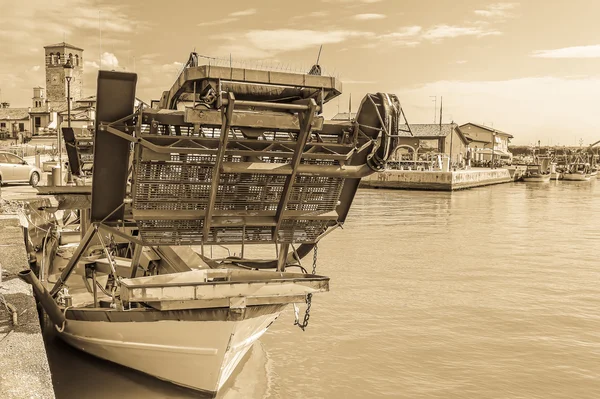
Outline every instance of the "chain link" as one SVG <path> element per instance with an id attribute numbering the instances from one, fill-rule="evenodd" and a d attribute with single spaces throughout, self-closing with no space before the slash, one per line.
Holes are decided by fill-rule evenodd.
<path id="1" fill-rule="evenodd" d="M 310 313 L 312 300 L 312 293 L 308 293 L 306 298 L 306 302 L 307 306 L 302 324 L 297 319 L 294 324 L 297 325 L 304 331 L 308 325 L 310 317 Z M 316 243 L 313 252 L 313 262 L 312 275 L 316 275 L 316 271 L 318 252 L 318 247 Z"/>

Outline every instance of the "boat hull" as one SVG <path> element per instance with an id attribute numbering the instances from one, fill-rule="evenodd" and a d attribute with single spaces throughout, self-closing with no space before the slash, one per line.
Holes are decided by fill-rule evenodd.
<path id="1" fill-rule="evenodd" d="M 549 182 L 551 178 L 551 175 L 549 174 L 545 174 L 547 175 L 541 175 L 525 176 L 523 177 L 523 181 L 528 182 Z"/>
<path id="2" fill-rule="evenodd" d="M 213 395 L 223 386 L 250 348 L 265 332 L 278 316 L 284 305 L 266 306 L 251 317 L 234 320 L 222 317 L 218 320 L 171 320 L 126 321 L 98 320 L 97 315 L 85 315 L 86 311 L 79 310 L 76 316 L 77 320 L 68 317 L 63 331 L 59 331 L 59 337 L 72 346 L 90 354 L 145 373 L 169 382 Z M 206 309 L 206 315 L 210 315 L 211 309 Z M 87 313 L 98 312 L 90 309 Z"/>
<path id="3" fill-rule="evenodd" d="M 565 173 L 563 176 L 563 180 L 570 181 L 588 181 L 592 178 L 589 174 L 569 173 Z"/>

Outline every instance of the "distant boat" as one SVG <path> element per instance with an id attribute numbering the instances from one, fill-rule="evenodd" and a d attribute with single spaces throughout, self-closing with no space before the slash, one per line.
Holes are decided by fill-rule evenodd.
<path id="1" fill-rule="evenodd" d="M 576 163 L 569 165 L 567 169 L 563 175 L 563 180 L 570 181 L 589 181 L 591 178 L 591 169 L 589 163 Z"/>
<path id="2" fill-rule="evenodd" d="M 549 182 L 551 178 L 551 174 L 547 172 L 542 170 L 541 165 L 528 165 L 526 171 L 523 176 L 523 181 L 528 182 Z"/>

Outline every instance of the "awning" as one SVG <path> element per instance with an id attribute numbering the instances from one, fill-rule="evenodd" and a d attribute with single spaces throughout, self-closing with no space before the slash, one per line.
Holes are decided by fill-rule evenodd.
<path id="1" fill-rule="evenodd" d="M 503 157 L 501 156 L 512 158 L 512 153 L 506 151 L 500 150 L 494 150 L 493 152 L 494 156 Z M 474 154 L 477 154 L 492 155 L 492 149 L 486 148 L 482 149 L 475 149 Z"/>

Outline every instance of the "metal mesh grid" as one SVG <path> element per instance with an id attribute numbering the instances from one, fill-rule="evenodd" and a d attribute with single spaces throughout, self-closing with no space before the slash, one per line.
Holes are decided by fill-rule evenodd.
<path id="1" fill-rule="evenodd" d="M 269 210 L 273 211 L 276 210 L 282 193 L 286 177 L 281 175 L 251 174 L 238 174 L 222 173 L 220 176 L 220 183 L 217 194 L 215 204 L 215 209 L 220 210 L 245 210 L 250 211 Z"/>
<path id="2" fill-rule="evenodd" d="M 270 226 L 246 226 L 245 229 L 241 227 L 212 227 L 211 226 L 207 243 L 242 243 L 242 241 L 248 243 L 258 243 L 273 242 L 273 234 L 272 236 L 273 228 Z"/>
<path id="3" fill-rule="evenodd" d="M 336 207 L 343 183 L 344 179 L 340 178 L 313 176 L 307 176 L 297 175 L 291 193 L 286 210 L 319 211 L 332 211 Z"/>
<path id="4" fill-rule="evenodd" d="M 207 165 L 183 163 L 149 162 L 142 162 L 137 165 L 133 203 L 133 209 L 142 210 L 193 210 L 205 208 L 210 193 L 213 168 Z"/>
<path id="5" fill-rule="evenodd" d="M 281 224 L 280 230 L 278 232 L 278 238 L 280 242 L 295 243 L 312 243 L 316 242 L 317 237 L 324 233 L 327 227 L 329 222 L 322 220 L 300 220 L 284 219 Z"/>
<path id="6" fill-rule="evenodd" d="M 149 245 L 192 245 L 202 243 L 202 236 L 203 220 L 144 220 L 137 222 L 142 239 Z"/>

